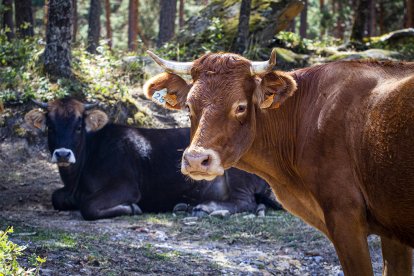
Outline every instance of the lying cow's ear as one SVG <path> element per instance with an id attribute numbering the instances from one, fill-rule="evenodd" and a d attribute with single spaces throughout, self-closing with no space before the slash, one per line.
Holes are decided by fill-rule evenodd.
<path id="1" fill-rule="evenodd" d="M 108 122 L 108 116 L 103 111 L 97 110 L 94 110 L 90 111 L 86 111 L 85 122 L 86 128 L 86 132 L 97 131 L 104 127 Z"/>
<path id="2" fill-rule="evenodd" d="M 39 129 L 43 131 L 46 129 L 46 112 L 41 111 L 37 109 L 33 109 L 25 115 L 25 123 L 31 127 Z"/>
<path id="3" fill-rule="evenodd" d="M 284 72 L 279 71 L 276 71 L 265 74 L 261 79 L 260 83 L 256 89 L 255 94 L 255 98 L 261 109 L 274 109 L 279 107 L 288 97 L 292 96 L 297 89 L 297 85 L 295 80 L 288 74 Z"/>
<path id="4" fill-rule="evenodd" d="M 185 105 L 187 95 L 190 89 L 190 85 L 183 79 L 177 75 L 169 73 L 162 73 L 150 79 L 145 83 L 144 88 L 144 93 L 148 98 L 161 105 L 169 109 L 182 109 Z"/>

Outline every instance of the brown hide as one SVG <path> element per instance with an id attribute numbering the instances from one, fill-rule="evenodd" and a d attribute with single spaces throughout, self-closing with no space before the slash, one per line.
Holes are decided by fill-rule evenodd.
<path id="1" fill-rule="evenodd" d="M 320 230 L 333 242 L 346 275 L 373 275 L 366 238 L 371 233 L 381 235 L 384 258 L 384 275 L 411 275 L 411 248 L 414 243 L 414 63 L 385 63 L 369 61 L 338 62 L 303 69 L 288 73 L 274 72 L 259 76 L 249 76 L 249 62 L 240 56 L 229 54 L 209 54 L 195 61 L 192 71 L 193 82 L 186 101 L 191 113 L 192 142 L 183 157 L 197 147 L 197 155 L 203 149 L 216 152 L 216 156 L 207 155 L 205 173 L 214 174 L 214 168 L 208 168 L 211 157 L 220 160 L 224 169 L 234 166 L 256 174 L 266 179 L 282 204 L 286 209 Z M 238 102 L 248 103 L 241 121 L 234 114 Z M 192 166 L 187 164 L 183 161 L 183 166 Z M 156 83 L 161 86 L 168 84 Z"/>

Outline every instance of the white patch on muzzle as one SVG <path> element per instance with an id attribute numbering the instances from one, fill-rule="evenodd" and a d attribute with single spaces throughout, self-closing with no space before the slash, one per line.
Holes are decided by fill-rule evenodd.
<path id="1" fill-rule="evenodd" d="M 74 154 L 72 151 L 72 150 L 64 148 L 60 148 L 53 151 L 52 158 L 51 162 L 54 163 L 60 163 L 59 159 L 59 155 L 62 156 L 67 156 L 68 154 L 68 159 L 67 163 L 72 163 L 72 164 L 76 163 L 76 159 Z"/>

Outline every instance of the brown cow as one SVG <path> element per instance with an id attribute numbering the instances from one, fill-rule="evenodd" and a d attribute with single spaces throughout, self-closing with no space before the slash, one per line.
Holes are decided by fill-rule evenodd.
<path id="1" fill-rule="evenodd" d="M 384 264 L 383 275 L 411 275 L 414 240 L 414 63 L 398 63 L 367 61 L 336 62 L 303 69 L 287 73 L 271 70 L 275 62 L 275 55 L 272 51 L 272 56 L 268 62 L 252 62 L 238 55 L 227 53 L 215 53 L 207 54 L 193 62 L 182 64 L 161 59 L 151 53 L 152 57 L 168 72 L 154 77 L 146 83 L 145 88 L 148 98 L 157 93 L 166 100 L 165 106 L 169 108 L 187 108 L 191 119 L 191 143 L 182 158 L 182 172 L 195 179 L 211 179 L 232 166 L 254 173 L 266 179 L 285 208 L 322 232 L 333 242 L 344 271 L 346 275 L 373 275 L 367 242 L 367 235 L 376 234 L 381 237 Z M 189 84 L 173 73 L 190 73 L 193 81 Z"/>

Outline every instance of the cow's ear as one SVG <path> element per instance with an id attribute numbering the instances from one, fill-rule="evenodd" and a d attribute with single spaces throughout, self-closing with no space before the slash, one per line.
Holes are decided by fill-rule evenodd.
<path id="1" fill-rule="evenodd" d="M 31 127 L 44 131 L 46 127 L 46 112 L 38 110 L 39 109 L 33 109 L 25 115 L 25 123 Z"/>
<path id="2" fill-rule="evenodd" d="M 191 87 L 186 81 L 177 75 L 169 73 L 164 73 L 157 75 L 147 81 L 144 85 L 144 93 L 148 98 L 161 105 L 169 109 L 180 109 L 184 108 L 187 96 L 188 93 Z"/>
<path id="3" fill-rule="evenodd" d="M 93 131 L 97 131 L 104 127 L 108 122 L 108 116 L 103 111 L 97 110 L 94 110 L 90 111 L 86 111 L 85 121 L 86 131 L 89 132 Z"/>
<path id="4" fill-rule="evenodd" d="M 279 107 L 288 97 L 292 96 L 297 89 L 297 85 L 295 80 L 288 74 L 284 72 L 278 71 L 274 71 L 269 73 L 268 73 L 262 77 L 259 84 L 256 89 L 255 94 L 255 98 L 260 108 L 265 109 L 274 109 Z"/>

